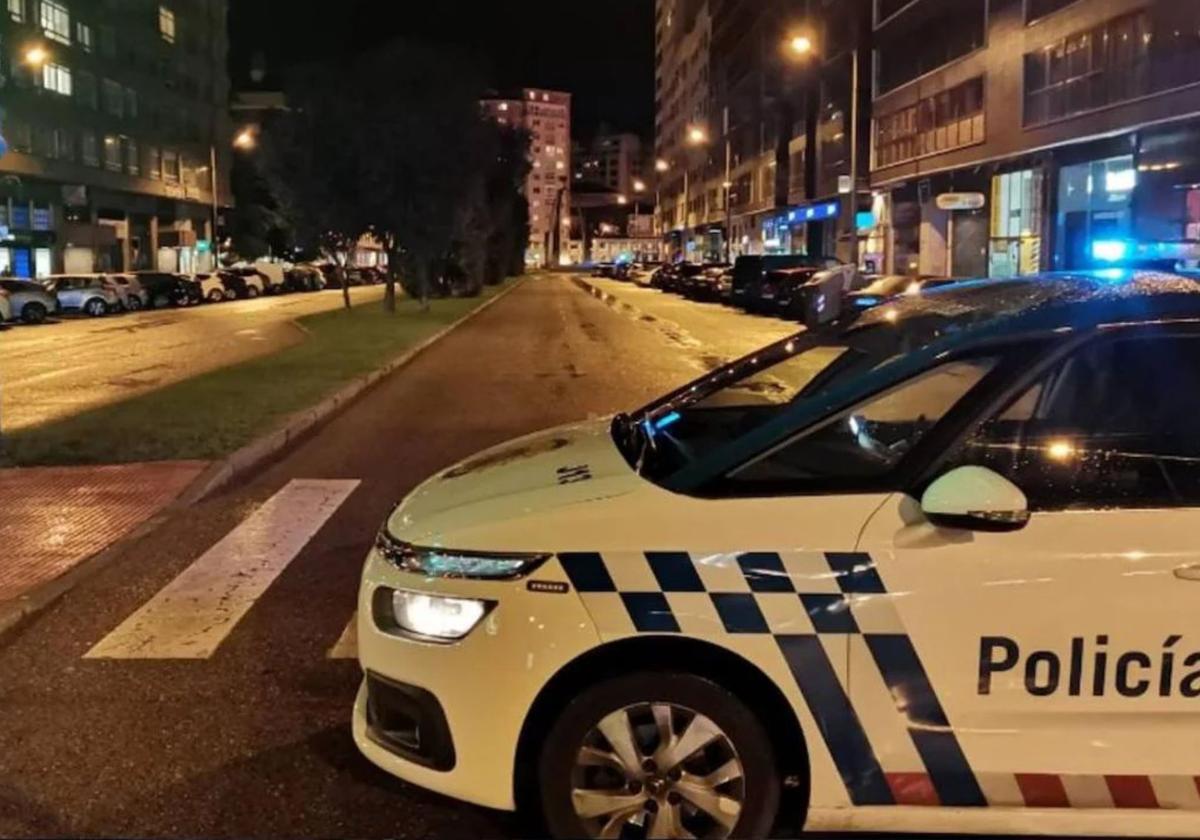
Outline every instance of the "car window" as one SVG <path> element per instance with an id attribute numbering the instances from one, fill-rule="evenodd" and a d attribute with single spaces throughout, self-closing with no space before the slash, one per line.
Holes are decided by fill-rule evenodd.
<path id="1" fill-rule="evenodd" d="M 913 378 L 839 415 L 817 428 L 736 470 L 729 477 L 732 482 L 754 485 L 767 489 L 807 483 L 879 478 L 892 472 L 907 453 L 994 369 L 998 361 L 996 357 L 983 357 L 945 363 Z"/>
<path id="2" fill-rule="evenodd" d="M 1081 349 L 1021 393 L 962 443 L 951 459 L 952 466 L 971 464 L 988 467 L 1008 477 L 1024 491 L 1033 510 L 1084 509 L 1200 505 L 1200 399 L 1200 336 L 1163 336 L 1099 341 Z"/>

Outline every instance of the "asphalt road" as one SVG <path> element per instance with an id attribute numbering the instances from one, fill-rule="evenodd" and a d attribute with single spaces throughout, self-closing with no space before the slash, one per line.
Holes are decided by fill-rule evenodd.
<path id="1" fill-rule="evenodd" d="M 304 338 L 293 319 L 341 306 L 340 290 L 328 290 L 318 293 L 266 297 L 186 308 L 146 311 L 97 318 L 66 317 L 38 326 L 14 325 L 0 331 L 0 422 L 8 432 L 68 416 L 97 406 L 120 401 L 182 379 L 283 348 Z M 382 297 L 382 286 L 351 289 L 357 303 Z"/>
<path id="2" fill-rule="evenodd" d="M 250 482 L 178 514 L 159 530 L 123 550 L 116 559 L 32 621 L 0 641 L 0 836 L 298 837 L 416 837 L 515 836 L 521 829 L 513 817 L 466 806 L 412 788 L 375 769 L 354 748 L 347 723 L 360 674 L 355 661 L 344 656 L 343 634 L 352 616 L 361 561 L 386 512 L 403 494 L 432 472 L 487 446 L 536 429 L 636 406 L 710 365 L 702 352 L 648 322 L 585 294 L 565 277 L 543 277 L 528 281 L 375 389 L 287 457 Z M 84 656 L 293 479 L 350 480 L 354 491 L 269 583 L 208 655 L 197 658 L 95 659 Z"/>

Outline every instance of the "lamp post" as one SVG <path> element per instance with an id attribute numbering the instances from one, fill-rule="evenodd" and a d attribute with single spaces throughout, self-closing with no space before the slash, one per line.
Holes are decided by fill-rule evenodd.
<path id="1" fill-rule="evenodd" d="M 859 71 L 859 49 L 856 44 L 851 51 L 851 62 L 850 145 L 850 191 L 845 225 L 849 227 L 849 253 L 851 265 L 858 266 L 859 246 L 856 219 L 858 192 L 859 161 L 858 157 L 859 145 L 858 131 L 859 127 L 860 76 Z M 785 52 L 793 61 L 806 60 L 815 55 L 817 50 L 813 39 L 806 33 L 796 32 L 788 40 Z"/>
<path id="2" fill-rule="evenodd" d="M 664 231 L 663 216 L 661 202 L 661 183 L 662 177 L 670 168 L 669 162 L 664 159 L 660 158 L 655 161 L 655 215 L 656 227 L 655 234 L 660 237 L 660 255 L 665 258 L 665 244 L 661 241 Z"/>
<path id="3" fill-rule="evenodd" d="M 690 159 L 685 159 L 684 180 L 685 211 L 684 218 L 684 224 L 687 242 L 691 243 L 690 194 Z M 708 144 L 709 138 L 705 129 L 699 126 L 694 125 L 688 128 L 686 137 L 688 145 L 694 147 L 704 146 Z M 685 245 L 685 259 L 688 253 Z"/>

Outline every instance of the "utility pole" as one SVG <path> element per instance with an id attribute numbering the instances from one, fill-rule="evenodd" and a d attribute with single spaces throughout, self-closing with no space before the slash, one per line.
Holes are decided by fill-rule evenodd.
<path id="1" fill-rule="evenodd" d="M 850 265 L 857 267 L 859 260 L 859 241 L 857 223 L 858 197 L 859 111 L 860 88 L 859 67 L 859 48 L 857 44 L 852 51 L 851 95 L 850 156 L 850 177 L 851 183 L 849 212 L 847 214 L 850 233 Z"/>
<path id="2" fill-rule="evenodd" d="M 725 164 L 725 173 L 723 185 L 725 226 L 724 252 L 726 264 L 732 262 L 731 250 L 732 242 L 731 190 L 732 184 L 731 178 L 732 158 L 732 139 L 730 135 L 730 115 L 729 108 L 727 105 L 724 110 Z"/>

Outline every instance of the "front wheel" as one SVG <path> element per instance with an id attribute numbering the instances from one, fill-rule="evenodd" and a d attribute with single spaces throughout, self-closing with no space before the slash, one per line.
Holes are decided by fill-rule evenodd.
<path id="1" fill-rule="evenodd" d="M 34 302 L 29 302 L 21 309 L 21 320 L 27 324 L 41 324 L 48 318 L 48 311 L 47 307 L 40 303 Z"/>
<path id="2" fill-rule="evenodd" d="M 109 309 L 107 304 L 102 299 L 94 298 L 85 303 L 84 310 L 87 315 L 94 318 L 103 316 L 108 314 Z"/>
<path id="3" fill-rule="evenodd" d="M 723 838 L 764 837 L 770 833 L 779 808 L 781 782 L 771 743 L 760 721 L 735 695 L 707 679 L 684 673 L 638 673 L 605 681 L 584 691 L 564 709 L 548 733 L 538 764 L 543 817 L 553 837 Z"/>
<path id="4" fill-rule="evenodd" d="M 259 297 L 259 289 L 255 286 L 248 286 L 247 291 L 247 298 L 252 299 Z"/>
<path id="5" fill-rule="evenodd" d="M 141 310 L 143 306 L 141 298 L 136 295 L 130 295 L 126 303 L 126 307 L 129 312 L 136 312 Z"/>
<path id="6" fill-rule="evenodd" d="M 213 289 L 208 293 L 207 298 L 210 303 L 217 303 L 225 301 L 225 293 L 221 290 Z"/>

